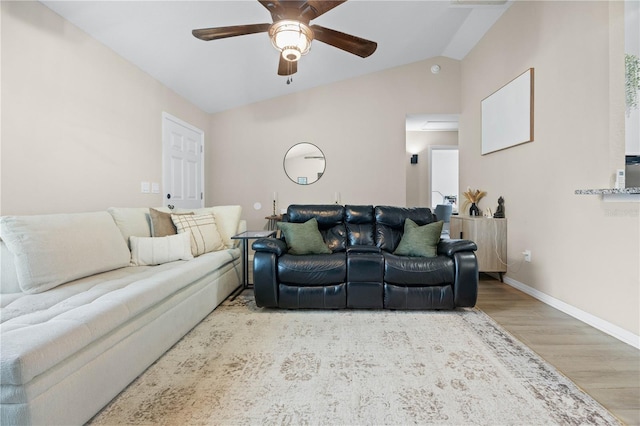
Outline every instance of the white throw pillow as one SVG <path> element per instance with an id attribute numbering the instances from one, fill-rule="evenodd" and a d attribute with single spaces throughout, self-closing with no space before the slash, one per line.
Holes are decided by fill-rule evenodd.
<path id="1" fill-rule="evenodd" d="M 201 215 L 185 215 L 171 214 L 172 220 L 176 226 L 178 233 L 189 233 L 191 240 L 191 249 L 193 256 L 198 256 L 205 253 L 224 249 L 225 247 L 220 234 L 217 228 L 215 219 L 213 213 Z"/>
<path id="2" fill-rule="evenodd" d="M 231 237 L 237 234 L 242 211 L 242 207 L 238 205 L 229 205 L 225 206 L 218 206 L 199 209 L 194 210 L 194 214 L 202 214 L 213 213 L 216 221 L 216 225 L 226 247 L 228 248 L 232 248 L 238 244 L 240 240 L 232 240 Z"/>
<path id="3" fill-rule="evenodd" d="M 104 212 L 64 214 L 22 216 L 7 216 L 0 218 L 0 235 L 9 250 L 13 254 L 20 287 L 24 293 L 40 293 L 64 283 L 98 273 L 128 266 L 130 261 L 130 253 L 119 229 L 109 213 Z"/>
<path id="4" fill-rule="evenodd" d="M 163 237 L 140 237 L 130 236 L 131 254 L 131 263 L 136 266 L 145 265 L 157 265 L 178 260 L 189 260 L 193 258 L 189 233 L 182 233 Z"/>

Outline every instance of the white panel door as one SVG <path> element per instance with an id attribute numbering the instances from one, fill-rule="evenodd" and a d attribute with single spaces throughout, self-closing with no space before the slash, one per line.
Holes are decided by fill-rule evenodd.
<path id="1" fill-rule="evenodd" d="M 164 198 L 163 205 L 173 208 L 179 208 L 192 209 L 204 207 L 203 168 L 203 158 L 204 132 L 179 119 L 163 112 L 163 194 Z"/>

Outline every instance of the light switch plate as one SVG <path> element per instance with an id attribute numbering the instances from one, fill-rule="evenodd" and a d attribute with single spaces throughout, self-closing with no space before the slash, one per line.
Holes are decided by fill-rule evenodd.
<path id="1" fill-rule="evenodd" d="M 150 183 L 148 182 L 141 182 L 141 192 L 144 193 L 150 193 Z"/>
<path id="2" fill-rule="evenodd" d="M 159 183 L 155 182 L 154 181 L 151 185 L 151 192 L 155 194 L 160 193 L 160 188 Z"/>

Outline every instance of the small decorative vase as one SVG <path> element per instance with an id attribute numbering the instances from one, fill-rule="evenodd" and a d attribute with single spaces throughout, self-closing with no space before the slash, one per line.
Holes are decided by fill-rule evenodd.
<path id="1" fill-rule="evenodd" d="M 472 216 L 480 216 L 480 212 L 479 209 L 475 203 L 472 203 L 470 208 L 469 211 L 469 215 Z"/>

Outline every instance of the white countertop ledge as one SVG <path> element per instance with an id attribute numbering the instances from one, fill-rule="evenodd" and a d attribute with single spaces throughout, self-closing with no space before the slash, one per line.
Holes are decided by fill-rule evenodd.
<path id="1" fill-rule="evenodd" d="M 640 202 L 640 187 L 630 187 L 632 188 L 609 189 L 591 189 L 575 190 L 575 195 L 602 195 L 603 200 L 606 202 Z"/>
<path id="2" fill-rule="evenodd" d="M 596 195 L 603 194 L 601 195 L 608 194 L 640 194 L 640 187 L 630 187 L 632 188 L 608 189 L 589 189 L 575 190 L 575 195 Z"/>

